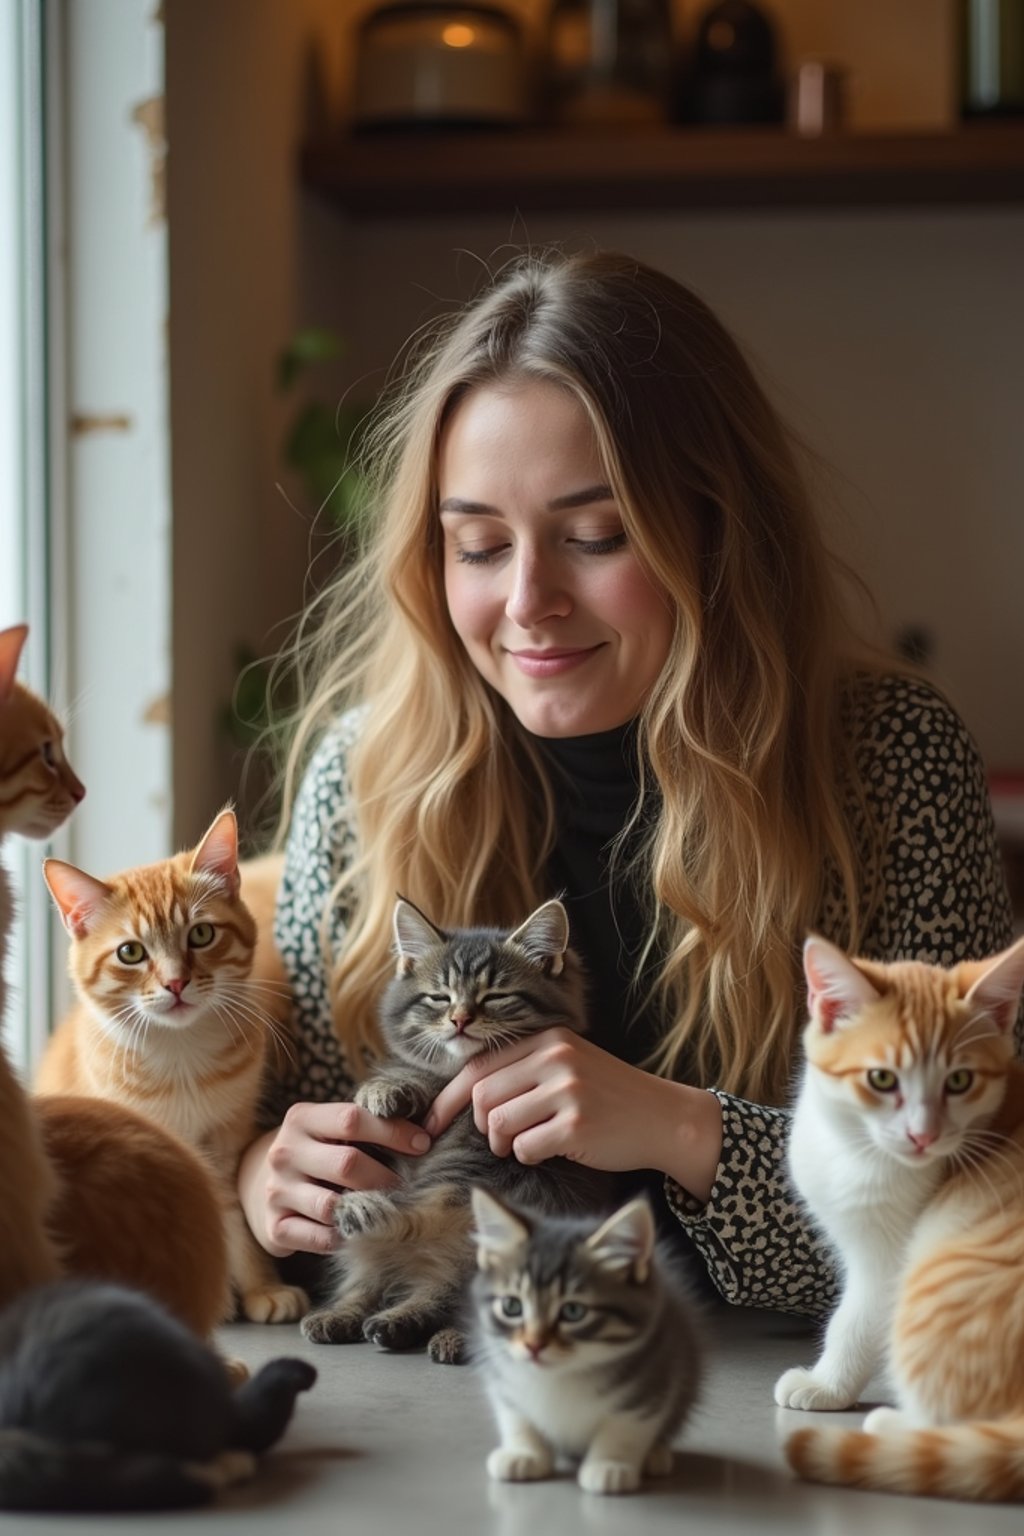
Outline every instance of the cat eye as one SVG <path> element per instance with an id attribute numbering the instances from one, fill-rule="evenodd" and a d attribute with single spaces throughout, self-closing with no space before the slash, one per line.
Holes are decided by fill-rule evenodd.
<path id="1" fill-rule="evenodd" d="M 116 951 L 117 958 L 125 964 L 134 965 L 141 963 L 146 957 L 146 951 L 143 945 L 137 941 L 128 941 L 119 945 Z"/>
<path id="2" fill-rule="evenodd" d="M 974 1080 L 974 1073 L 968 1069 L 956 1069 L 947 1076 L 945 1083 L 945 1089 L 947 1093 L 957 1095 L 965 1093 L 971 1086 Z"/>
<path id="3" fill-rule="evenodd" d="M 46 740 L 41 743 L 39 750 L 44 762 L 49 767 L 56 768 L 56 756 L 53 741 Z"/>
<path id="4" fill-rule="evenodd" d="M 588 1309 L 583 1303 L 570 1301 L 565 1303 L 560 1307 L 558 1316 L 560 1320 L 569 1323 L 578 1323 L 586 1316 Z"/>
<path id="5" fill-rule="evenodd" d="M 520 1318 L 523 1313 L 523 1306 L 521 1300 L 514 1296 L 503 1296 L 498 1303 L 501 1315 L 506 1318 Z"/>
<path id="6" fill-rule="evenodd" d="M 896 1074 L 889 1069 L 874 1068 L 867 1071 L 867 1079 L 869 1086 L 879 1092 L 890 1093 L 897 1089 L 899 1080 Z"/>
<path id="7" fill-rule="evenodd" d="M 203 948 L 212 943 L 215 936 L 215 927 L 209 922 L 200 922 L 193 925 L 188 932 L 187 941 L 189 948 Z"/>
<path id="8" fill-rule="evenodd" d="M 448 1006 L 452 1000 L 449 994 L 426 994 L 426 1000 L 443 1006 Z"/>

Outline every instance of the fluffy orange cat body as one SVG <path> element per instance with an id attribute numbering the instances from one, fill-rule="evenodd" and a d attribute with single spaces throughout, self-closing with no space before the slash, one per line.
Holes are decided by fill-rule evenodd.
<path id="1" fill-rule="evenodd" d="M 38 1091 L 92 1095 L 124 1104 L 150 1118 L 199 1151 L 215 1171 L 223 1200 L 232 1279 L 247 1317 L 257 1321 L 291 1321 L 309 1305 L 302 1290 L 281 1284 L 271 1261 L 249 1232 L 235 1194 L 235 1176 L 240 1155 L 256 1133 L 256 1115 L 274 1022 L 265 998 L 277 999 L 272 981 L 250 980 L 258 928 L 241 895 L 235 815 L 227 810 L 218 817 L 195 850 L 100 881 L 62 862 L 48 859 L 43 872 L 73 940 L 69 964 L 81 1002 L 55 1033 L 37 1076 Z"/>
<path id="2" fill-rule="evenodd" d="M 25 625 L 0 630 L 0 848 L 8 832 L 31 838 L 47 838 L 66 818 L 85 792 L 64 758 L 61 727 L 45 704 L 14 679 L 27 631 Z M 43 1218 L 56 1196 L 56 1179 L 48 1162 L 31 1108 L 0 1043 L 0 1306 L 30 1285 L 56 1277 L 61 1263 Z M 5 967 L 7 940 L 15 913 L 8 877 L 0 859 L 0 1031 L 6 1020 Z"/>
<path id="3" fill-rule="evenodd" d="M 870 1376 L 883 1364 L 899 1407 L 870 1412 L 861 1431 L 813 1427 L 789 1435 L 785 1453 L 796 1471 L 813 1480 L 907 1493 L 993 1501 L 1024 1498 L 1024 1067 L 1013 1059 L 1013 1034 L 1024 978 L 1024 939 L 994 959 L 944 969 L 912 962 L 890 965 L 848 960 L 821 940 L 808 941 L 807 965 L 813 1016 L 804 1037 L 808 1065 L 794 1120 L 789 1160 L 795 1183 L 836 1248 L 844 1271 L 844 1290 L 816 1366 L 787 1371 L 776 1386 L 776 1402 L 792 1408 L 838 1408 L 852 1405 Z"/>

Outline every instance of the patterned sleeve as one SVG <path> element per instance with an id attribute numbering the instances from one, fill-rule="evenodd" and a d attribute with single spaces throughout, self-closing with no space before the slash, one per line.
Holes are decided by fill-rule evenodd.
<path id="1" fill-rule="evenodd" d="M 264 1099 L 262 1118 L 267 1128 L 280 1123 L 286 1109 L 297 1100 L 337 1100 L 351 1096 L 352 1082 L 333 1023 L 329 985 L 331 971 L 345 931 L 347 914 L 343 904 L 333 904 L 325 932 L 323 918 L 332 888 L 355 851 L 355 828 L 347 774 L 347 754 L 358 731 L 358 716 L 354 713 L 345 716 L 323 738 L 308 765 L 293 809 L 275 918 L 275 939 L 293 997 L 290 1049 Z"/>
<path id="2" fill-rule="evenodd" d="M 995 952 L 1012 942 L 1012 921 L 983 767 L 972 739 L 953 709 L 927 684 L 892 677 L 879 682 L 850 714 L 858 766 L 867 790 L 865 807 L 850 812 L 864 849 L 881 842 L 880 885 L 860 952 L 879 961 L 914 958 L 946 965 Z M 824 1317 L 832 1310 L 837 1294 L 836 1272 L 828 1250 L 812 1229 L 791 1190 L 785 1161 L 790 1112 L 753 1104 L 716 1090 L 723 1112 L 723 1151 L 710 1199 L 704 1207 L 672 1180 L 666 1180 L 667 1202 L 701 1254 L 718 1291 L 730 1302 Z M 826 895 L 818 930 L 842 944 L 846 916 L 838 883 Z M 1018 1055 L 1024 1026 L 1024 1008 L 1018 1024 Z"/>

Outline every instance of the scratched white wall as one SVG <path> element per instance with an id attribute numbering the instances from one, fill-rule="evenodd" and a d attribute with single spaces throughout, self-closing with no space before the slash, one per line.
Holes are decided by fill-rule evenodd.
<path id="1" fill-rule="evenodd" d="M 170 684 L 170 519 L 166 342 L 167 245 L 160 176 L 162 155 L 163 29 L 149 0 L 92 0 L 59 8 L 63 26 L 63 198 L 52 211 L 66 223 L 53 231 L 55 253 L 67 249 L 67 266 L 56 273 L 54 329 L 67 345 L 54 359 L 55 379 L 64 368 L 63 413 L 67 430 L 65 570 L 56 574 L 65 589 L 67 692 L 72 708 L 70 744 L 88 796 L 71 824 L 70 858 L 99 874 L 164 856 L 170 849 L 172 803 L 168 704 Z"/>

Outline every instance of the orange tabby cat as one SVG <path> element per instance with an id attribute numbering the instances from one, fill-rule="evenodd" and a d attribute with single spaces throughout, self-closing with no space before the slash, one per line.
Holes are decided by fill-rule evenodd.
<path id="1" fill-rule="evenodd" d="M 242 897 L 234 813 L 222 811 L 194 850 L 102 880 L 55 859 L 45 861 L 44 876 L 72 937 L 70 968 L 81 1002 L 57 1030 L 44 1057 L 36 1083 L 40 1092 L 82 1093 L 120 1102 L 154 1119 L 207 1157 L 219 1180 L 225 1215 L 231 1275 L 246 1318 L 263 1322 L 294 1321 L 309 1307 L 305 1292 L 280 1282 L 272 1261 L 252 1237 L 235 1195 L 238 1158 L 256 1133 L 256 1115 L 273 1024 L 263 1000 L 268 995 L 261 980 L 250 980 L 258 929 Z"/>
<path id="2" fill-rule="evenodd" d="M 794 1118 L 789 1160 L 794 1181 L 843 1260 L 844 1290 L 816 1366 L 788 1370 L 776 1386 L 776 1402 L 796 1408 L 842 1408 L 855 1402 L 867 1381 L 884 1363 L 900 1409 L 874 1409 L 861 1432 L 813 1427 L 791 1434 L 784 1450 L 794 1470 L 813 1480 L 900 1492 L 981 1500 L 1024 1498 L 1024 1067 L 1012 1059 L 1014 1030 L 1024 979 L 1024 939 L 993 959 L 945 968 L 917 963 L 853 962 L 816 937 L 805 950 L 812 1016 L 805 1035 L 807 1067 Z"/>
<path id="3" fill-rule="evenodd" d="M 23 625 L 0 631 L 0 852 L 7 833 L 44 839 L 63 822 L 85 792 L 63 755 L 61 727 L 44 703 L 14 680 L 28 628 Z M 59 1269 L 58 1255 L 44 1224 L 44 1215 L 56 1195 L 56 1182 L 46 1159 L 31 1110 L 0 1043 L 0 1306 L 27 1286 L 55 1277 Z M 13 898 L 0 856 L 0 1031 L 6 1019 L 5 965 L 7 938 L 13 918 Z"/>

